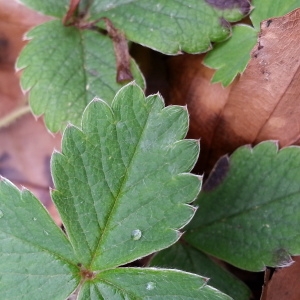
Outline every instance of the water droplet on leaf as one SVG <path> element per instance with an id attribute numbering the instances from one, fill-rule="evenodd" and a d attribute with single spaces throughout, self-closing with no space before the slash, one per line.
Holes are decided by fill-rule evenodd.
<path id="1" fill-rule="evenodd" d="M 32 218 L 34 222 L 35 221 L 38 219 L 34 217 Z"/>
<path id="2" fill-rule="evenodd" d="M 45 235 L 49 235 L 49 233 L 45 230 L 43 231 Z"/>
<path id="3" fill-rule="evenodd" d="M 134 229 L 136 230 L 133 230 L 131 234 L 131 238 L 134 240 L 139 240 L 141 238 L 142 234 L 141 230 L 138 229 Z"/>
<path id="4" fill-rule="evenodd" d="M 153 282 L 148 282 L 146 286 L 146 289 L 149 290 L 153 290 L 155 288 L 156 284 Z"/>

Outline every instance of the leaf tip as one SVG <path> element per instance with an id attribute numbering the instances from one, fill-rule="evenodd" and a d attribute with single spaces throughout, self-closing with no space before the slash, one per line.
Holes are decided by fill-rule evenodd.
<path id="1" fill-rule="evenodd" d="M 91 102 L 97 102 L 104 101 L 100 98 L 96 97 L 94 97 Z"/>
<path id="2" fill-rule="evenodd" d="M 177 241 L 181 238 L 184 233 L 185 232 L 178 231 L 180 230 L 175 230 L 177 235 Z"/>
<path id="3" fill-rule="evenodd" d="M 278 248 L 280 249 L 276 249 L 273 254 L 273 257 L 275 264 L 276 267 L 287 267 L 293 264 L 294 262 L 294 261 L 291 256 L 287 250 L 283 248 Z"/>
<path id="4" fill-rule="evenodd" d="M 66 127 L 66 129 L 69 129 L 74 126 L 71 122 L 68 121 Z"/>
<path id="5" fill-rule="evenodd" d="M 196 175 L 195 173 L 195 177 L 196 176 L 200 183 L 200 188 L 201 188 L 203 181 L 203 175 Z"/>
<path id="6" fill-rule="evenodd" d="M 190 206 L 193 211 L 194 215 L 196 213 L 199 207 L 200 206 Z"/>

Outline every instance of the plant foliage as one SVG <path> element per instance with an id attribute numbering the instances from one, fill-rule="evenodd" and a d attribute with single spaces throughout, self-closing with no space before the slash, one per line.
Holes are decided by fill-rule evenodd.
<path id="1" fill-rule="evenodd" d="M 223 86 L 228 86 L 238 74 L 244 71 L 250 59 L 250 53 L 257 41 L 257 38 L 260 31 L 260 22 L 269 18 L 281 16 L 299 7 L 300 7 L 300 0 L 292 0 L 284 1 L 278 0 L 274 1 L 269 0 L 267 1 L 253 0 L 252 4 L 254 8 L 250 15 L 250 19 L 253 25 L 251 26 L 243 24 L 238 24 L 233 27 L 233 37 L 221 43 L 215 45 L 213 50 L 207 54 L 204 60 L 205 65 L 212 68 L 217 69 L 212 79 L 212 82 L 221 82 Z"/>
<path id="2" fill-rule="evenodd" d="M 249 300 L 251 292 L 247 286 L 241 281 L 216 263 L 204 253 L 184 242 L 178 242 L 170 247 L 161 251 L 154 256 L 150 263 L 150 266 L 157 267 L 157 266 L 167 268 L 174 268 L 201 275 L 210 278 L 209 284 L 219 290 L 230 296 L 234 299 L 245 300 Z"/>
<path id="3" fill-rule="evenodd" d="M 230 22 L 238 21 L 251 10 L 248 0 L 231 1 L 228 5 L 221 5 L 216 1 L 209 0 L 169 1 L 146 0 L 132 1 L 125 0 L 119 1 L 79 1 L 79 6 L 72 10 L 67 0 L 62 1 L 58 0 L 45 1 L 35 0 L 21 0 L 24 4 L 47 15 L 55 17 L 53 21 L 40 25 L 28 33 L 27 37 L 30 41 L 21 54 L 17 63 L 18 69 L 25 69 L 22 74 L 21 83 L 24 90 L 30 90 L 29 98 L 33 113 L 37 115 L 45 114 L 45 123 L 51 131 L 59 131 L 69 121 L 78 126 L 80 122 L 82 112 L 88 103 L 96 96 L 105 99 L 112 99 L 114 94 L 125 83 L 116 81 L 119 66 L 128 51 L 125 38 L 167 54 L 177 54 L 182 52 L 197 53 L 208 51 L 211 47 L 211 42 L 217 42 L 226 39 L 230 33 Z M 132 58 L 127 67 L 129 72 L 140 86 L 144 85 L 142 76 Z"/>
<path id="4" fill-rule="evenodd" d="M 252 149 L 246 146 L 239 148 L 229 159 L 225 156 L 219 160 L 214 170 L 206 182 L 204 187 L 196 202 L 200 207 L 189 226 L 184 239 L 198 249 L 222 259 L 242 269 L 253 271 L 259 271 L 264 270 L 266 266 L 277 267 L 289 266 L 292 262 L 291 255 L 300 255 L 300 237 L 299 233 L 300 221 L 300 147 L 288 147 L 279 151 L 276 142 L 263 142 Z"/>
<path id="5" fill-rule="evenodd" d="M 172 106 L 165 108 L 160 96 L 151 96 L 145 98 L 141 89 L 135 84 L 129 84 L 119 91 L 110 105 L 101 100 L 96 99 L 89 104 L 84 113 L 81 128 L 69 125 L 64 133 L 61 153 L 55 152 L 52 157 L 52 172 L 56 189 L 52 191 L 52 196 L 63 222 L 66 235 L 55 224 L 37 199 L 27 190 L 20 191 L 8 181 L 4 179 L 0 182 L 0 252 L 2 258 L 0 264 L 1 279 L 0 292 L 3 299 L 64 299 L 77 288 L 79 299 L 150 299 L 154 298 L 167 299 L 229 299 L 229 297 L 206 284 L 207 279 L 197 275 L 176 270 L 149 268 L 128 268 L 120 266 L 174 244 L 182 234 L 178 230 L 187 224 L 194 214 L 195 208 L 187 204 L 194 200 L 201 188 L 201 178 L 188 173 L 197 159 L 200 144 L 193 140 L 183 140 L 188 127 L 188 116 L 185 107 Z"/>

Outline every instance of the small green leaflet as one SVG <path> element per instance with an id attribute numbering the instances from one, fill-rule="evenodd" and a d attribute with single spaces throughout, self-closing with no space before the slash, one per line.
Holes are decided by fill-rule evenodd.
<path id="1" fill-rule="evenodd" d="M 204 277 L 180 271 L 148 268 L 117 268 L 122 265 L 169 246 L 177 241 L 181 235 L 178 230 L 187 224 L 195 213 L 195 208 L 187 204 L 193 201 L 199 192 L 202 178 L 189 173 L 198 157 L 199 143 L 193 140 L 184 140 L 188 126 L 188 115 L 185 108 L 177 106 L 164 107 L 163 101 L 159 95 L 145 97 L 141 89 L 134 82 L 119 90 L 111 105 L 96 99 L 89 104 L 84 113 L 81 128 L 69 125 L 63 134 L 62 153 L 55 152 L 52 157 L 52 173 L 56 189 L 51 193 L 64 224 L 66 235 L 54 223 L 39 201 L 28 190 L 20 191 L 8 181 L 3 179 L 0 183 L 0 249 L 1 257 L 0 268 L 1 282 L 0 289 L 1 299 L 66 299 L 77 287 L 80 299 L 149 299 L 153 298 L 168 299 L 229 299 L 229 297 L 207 285 Z"/>
<path id="2" fill-rule="evenodd" d="M 214 83 L 221 82 L 223 86 L 227 86 L 232 83 L 232 82 L 238 73 L 243 73 L 250 59 L 250 53 L 253 47 L 255 46 L 257 37 L 257 33 L 253 27 L 245 25 L 237 25 L 233 26 L 232 33 L 232 37 L 225 42 L 216 44 L 213 50 L 208 53 L 205 57 L 203 63 L 207 66 L 211 68 L 217 69 L 215 73 L 212 78 L 211 82 Z"/>
<path id="3" fill-rule="evenodd" d="M 271 0 L 265 1 L 257 0 L 253 0 L 252 4 L 254 8 L 250 16 L 250 18 L 253 24 L 253 27 L 246 25 L 237 25 L 233 27 L 233 36 L 229 39 L 219 44 L 215 45 L 213 50 L 207 54 L 204 60 L 204 64 L 209 67 L 217 70 L 212 78 L 212 82 L 221 82 L 223 86 L 227 86 L 233 81 L 236 76 L 244 71 L 250 59 L 250 53 L 257 41 L 257 39 L 260 29 L 260 22 L 269 18 L 282 16 L 296 8 L 300 7 L 300 0 L 289 0 L 285 1 L 277 0 Z"/>
<path id="4" fill-rule="evenodd" d="M 84 109 L 89 102 L 96 96 L 106 99 L 110 103 L 117 90 L 123 85 L 116 82 L 116 64 L 111 39 L 94 31 L 80 30 L 74 27 L 64 27 L 60 20 L 55 20 L 36 27 L 27 34 L 27 38 L 31 40 L 28 45 L 24 48 L 17 62 L 17 66 L 20 70 L 24 68 L 21 79 L 21 85 L 24 90 L 30 90 L 29 99 L 33 113 L 37 115 L 45 114 L 45 121 L 46 125 L 51 131 L 55 132 L 61 129 L 70 121 L 76 125 L 80 125 L 81 116 Z M 132 59 L 132 71 L 136 80 L 139 85 L 144 86 L 143 78 L 138 68 Z"/>
<path id="5" fill-rule="evenodd" d="M 30 91 L 29 96 L 30 105 L 34 114 L 39 115 L 45 114 L 45 123 L 49 130 L 53 132 L 59 131 L 69 122 L 79 127 L 82 113 L 87 104 L 95 97 L 99 97 L 110 103 L 115 93 L 123 85 L 116 82 L 116 60 L 112 40 L 95 29 L 95 20 L 99 27 L 105 28 L 104 17 L 109 19 L 115 27 L 124 33 L 127 39 L 168 54 L 176 54 L 184 52 L 197 53 L 208 51 L 211 47 L 211 41 L 221 41 L 226 39 L 230 32 L 230 22 L 238 21 L 251 9 L 248 0 L 242 0 L 234 2 L 222 8 L 212 0 L 192 0 L 186 1 L 164 0 L 132 0 L 104 1 L 96 0 L 91 3 L 82 0 L 79 4 L 80 9 L 89 7 L 86 17 L 81 20 L 84 24 L 73 26 L 64 26 L 62 20 L 68 11 L 69 1 L 53 0 L 49 1 L 31 0 L 21 0 L 24 4 L 45 14 L 53 16 L 57 19 L 39 26 L 30 31 L 26 37 L 31 40 L 21 53 L 17 63 L 17 69 L 24 69 L 21 78 L 21 83 L 23 90 Z M 133 59 L 131 65 L 131 71 L 136 82 L 143 87 L 144 83 L 143 77 Z M 86 29 L 87 24 L 93 24 L 93 30 Z"/>
<path id="6" fill-rule="evenodd" d="M 266 266 L 277 267 L 288 266 L 292 261 L 290 255 L 300 255 L 300 236 L 299 232 L 300 224 L 300 147 L 288 147 L 279 151 L 276 142 L 264 142 L 253 148 L 246 146 L 239 148 L 228 160 L 226 156 L 220 159 L 205 185 L 196 202 L 200 207 L 189 226 L 184 238 L 188 243 L 203 251 L 226 261 L 242 269 L 253 271 L 262 271 Z"/>

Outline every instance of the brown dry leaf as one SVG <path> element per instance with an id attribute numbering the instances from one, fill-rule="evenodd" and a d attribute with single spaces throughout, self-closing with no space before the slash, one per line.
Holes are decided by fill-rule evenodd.
<path id="1" fill-rule="evenodd" d="M 287 268 L 281 268 L 276 270 L 272 277 L 270 281 L 265 285 L 263 294 L 261 300 L 300 300 L 300 287 L 299 283 L 300 265 L 300 257 L 292 257 L 295 262 L 293 265 Z"/>
<path id="2" fill-rule="evenodd" d="M 0 0 L 0 119 L 17 107 L 24 104 L 25 100 L 24 96 L 20 88 L 19 79 L 14 68 L 16 59 L 25 43 L 23 39 L 24 34 L 31 28 L 50 19 L 39 14 L 14 1 Z"/>
<path id="3" fill-rule="evenodd" d="M 55 137 L 49 134 L 41 120 L 37 121 L 29 114 L 24 116 L 8 127 L 0 129 L 0 175 L 7 178 L 20 187 L 24 186 L 31 190 L 46 206 L 56 221 L 59 222 L 58 215 L 50 199 L 49 188 L 52 184 L 50 173 L 50 157 L 54 148 L 59 149 L 60 145 L 60 135 Z M 24 106 L 26 100 L 20 88 L 19 80 L 14 68 L 16 59 L 21 49 L 25 44 L 23 40 L 23 35 L 32 27 L 48 20 L 49 18 L 41 15 L 14 1 L 0 0 L 0 122 L 13 111 Z"/>
<path id="4" fill-rule="evenodd" d="M 59 217 L 50 197 L 49 189 L 52 185 L 52 181 L 50 171 L 50 158 L 54 149 L 60 150 L 61 135 L 57 134 L 56 136 L 50 134 L 45 127 L 42 119 L 36 120 L 31 114 L 27 114 L 19 119 L 10 126 L 0 130 L 0 175 L 7 178 L 20 188 L 25 187 L 35 194 L 35 195 L 46 207 L 56 222 L 60 223 Z"/>
<path id="5" fill-rule="evenodd" d="M 195 138 L 201 137 L 202 152 L 200 158 L 202 163 L 207 165 L 201 169 L 209 170 L 221 155 L 231 152 L 243 144 L 256 144 L 261 141 L 271 139 L 280 140 L 280 147 L 300 142 L 300 72 L 299 68 L 300 62 L 300 8 L 282 17 L 270 19 L 262 22 L 259 40 L 252 52 L 252 58 L 244 74 L 228 88 L 223 88 L 218 84 L 209 84 L 213 71 L 201 65 L 202 56 L 186 56 L 174 58 L 170 63 L 171 85 L 171 94 L 170 98 L 173 102 L 183 104 L 186 100 L 191 116 L 191 128 L 190 135 Z"/>

